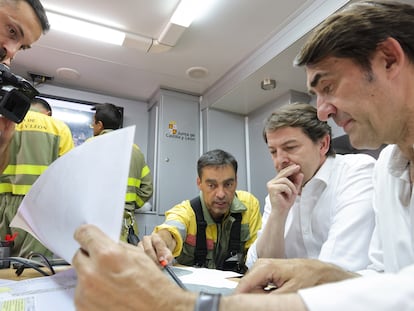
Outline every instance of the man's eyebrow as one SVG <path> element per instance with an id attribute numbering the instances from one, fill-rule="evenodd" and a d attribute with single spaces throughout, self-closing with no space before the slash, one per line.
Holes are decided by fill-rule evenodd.
<path id="1" fill-rule="evenodd" d="M 235 180 L 235 178 L 230 178 L 228 179 L 223 182 L 223 183 L 234 182 Z"/>
<path id="2" fill-rule="evenodd" d="M 320 74 L 316 74 L 313 79 L 310 83 L 311 88 L 312 87 L 315 87 L 319 82 L 319 81 L 322 77 L 323 75 L 319 73 Z"/>
<path id="3" fill-rule="evenodd" d="M 217 184 L 218 183 L 217 180 L 213 179 L 206 179 L 205 182 L 209 183 L 213 183 Z M 225 180 L 224 179 L 223 183 L 227 183 L 230 182 L 235 181 L 235 178 L 230 178 Z"/>
<path id="4" fill-rule="evenodd" d="M 310 83 L 310 87 L 308 91 L 311 95 L 315 95 L 315 92 L 311 89 L 317 86 L 321 78 L 327 75 L 326 73 L 319 73 L 314 76 L 312 81 Z"/>
<path id="5" fill-rule="evenodd" d="M 22 41 L 25 37 L 25 33 L 23 29 L 20 25 L 17 24 L 15 27 L 16 28 L 18 33 L 19 33 L 19 35 L 22 39 Z M 29 49 L 32 47 L 29 45 L 22 45 L 20 48 L 20 50 L 24 50 Z"/>
<path id="6" fill-rule="evenodd" d="M 289 144 L 293 144 L 291 143 L 295 144 L 299 142 L 298 141 L 297 139 L 291 139 L 287 140 L 281 143 L 280 146 L 285 146 Z M 272 146 L 269 146 L 268 149 L 277 149 Z"/>
<path id="7" fill-rule="evenodd" d="M 16 29 L 17 28 L 19 32 L 21 37 L 24 38 L 25 34 L 23 29 L 20 25 L 16 25 Z"/>
<path id="8" fill-rule="evenodd" d="M 214 179 L 206 179 L 205 182 L 210 183 L 216 183 L 218 182 Z"/>

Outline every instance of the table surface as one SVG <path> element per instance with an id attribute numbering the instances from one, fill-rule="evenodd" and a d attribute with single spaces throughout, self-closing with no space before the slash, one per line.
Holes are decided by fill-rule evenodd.
<path id="1" fill-rule="evenodd" d="M 22 280 L 40 277 L 44 276 L 43 275 L 34 269 L 29 268 L 25 268 L 23 272 L 20 276 L 17 276 L 15 272 L 16 271 L 14 268 L 10 267 L 11 268 L 0 269 L 0 279 L 4 279 L 17 281 Z M 60 266 L 54 266 L 53 268 L 56 272 L 65 270 L 71 268 L 71 266 L 67 265 L 64 265 Z M 46 268 L 42 268 L 45 272 L 50 273 L 50 271 Z"/>

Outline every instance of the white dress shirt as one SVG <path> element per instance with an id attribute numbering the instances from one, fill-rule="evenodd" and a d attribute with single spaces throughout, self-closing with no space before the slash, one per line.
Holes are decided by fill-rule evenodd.
<path id="1" fill-rule="evenodd" d="M 372 207 L 372 196 L 373 192 L 372 177 L 375 161 L 373 157 L 363 154 L 350 154 L 333 157 L 328 157 L 324 163 L 312 179 L 303 187 L 301 195 L 297 197 L 288 214 L 285 227 L 285 252 L 286 258 L 315 258 L 336 264 L 348 270 L 354 271 L 366 268 L 369 262 L 368 255 L 368 250 L 374 226 L 374 213 Z M 259 238 L 269 218 L 271 207 L 269 198 L 267 195 L 262 222 L 262 228 L 258 234 Z M 246 261 L 246 265 L 250 268 L 257 259 L 256 242 L 249 249 Z"/>
<path id="2" fill-rule="evenodd" d="M 375 167 L 374 178 L 374 208 L 376 216 L 376 224 L 369 254 L 372 264 L 368 267 L 374 271 L 383 271 L 391 273 L 377 273 L 359 278 L 302 290 L 299 293 L 310 311 L 323 311 L 328 310 L 345 311 L 354 310 L 397 311 L 414 310 L 414 204 L 409 176 L 409 169 L 408 160 L 404 157 L 396 146 L 388 146 L 382 151 Z"/>

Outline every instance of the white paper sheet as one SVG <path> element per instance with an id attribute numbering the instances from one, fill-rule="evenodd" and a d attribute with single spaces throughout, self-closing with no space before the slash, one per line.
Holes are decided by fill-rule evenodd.
<path id="1" fill-rule="evenodd" d="M 176 267 L 171 267 L 175 273 L 185 285 L 188 290 L 193 292 L 197 292 L 202 291 L 212 293 L 220 293 L 224 295 L 230 295 L 233 291 L 236 286 L 237 286 L 238 282 L 233 280 L 243 275 L 238 273 L 230 271 L 226 271 L 203 268 L 197 268 L 191 267 L 180 266 Z"/>
<path id="2" fill-rule="evenodd" d="M 76 273 L 73 268 L 59 272 L 56 275 L 6 283 L 0 286 L 0 310 L 27 311 L 74 311 L 75 307 L 73 301 L 75 289 L 77 281 Z M 205 292 L 216 293 L 220 293 L 224 295 L 230 295 L 238 283 L 227 279 L 241 276 L 238 273 L 202 268 L 181 267 L 172 267 L 176 274 L 186 286 L 189 291 L 197 292 L 201 290 Z"/>
<path id="3" fill-rule="evenodd" d="M 121 229 L 129 166 L 135 129 L 135 125 L 105 134 L 97 137 L 72 150 L 52 163 L 44 173 L 39 177 L 23 200 L 10 226 L 21 228 L 29 232 L 57 255 L 69 262 L 79 247 L 73 236 L 75 229 L 82 224 L 93 224 L 97 226 L 111 238 L 118 241 Z"/>
<path id="4" fill-rule="evenodd" d="M 29 279 L 11 283 L 0 285 L 0 310 L 11 311 L 53 311 L 57 310 L 62 311 L 75 311 L 74 301 L 73 303 L 74 292 L 77 280 L 75 271 L 71 268 L 70 270 L 62 271 L 52 276 Z"/>

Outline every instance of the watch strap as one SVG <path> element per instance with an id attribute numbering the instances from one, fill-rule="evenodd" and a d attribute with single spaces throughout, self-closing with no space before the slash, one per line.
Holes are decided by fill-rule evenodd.
<path id="1" fill-rule="evenodd" d="M 200 292 L 200 293 L 196 302 L 195 308 L 194 311 L 218 311 L 219 309 L 219 304 L 221 296 L 221 294 L 213 294 L 204 292 Z"/>

